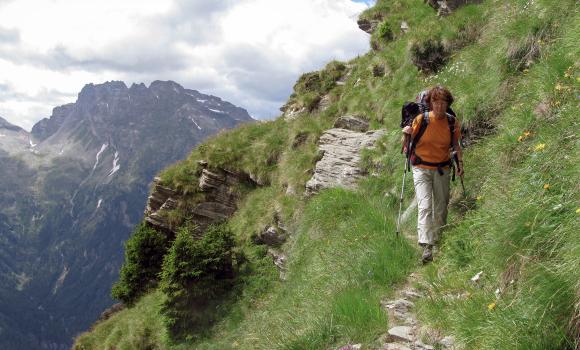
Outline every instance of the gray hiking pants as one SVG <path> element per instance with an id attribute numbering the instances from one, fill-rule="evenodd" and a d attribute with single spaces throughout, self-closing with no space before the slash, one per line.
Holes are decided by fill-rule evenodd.
<path id="1" fill-rule="evenodd" d="M 443 169 L 443 175 L 441 175 L 435 170 L 425 169 L 413 166 L 413 178 L 418 207 L 418 244 L 428 244 L 435 245 L 439 240 L 440 230 L 446 223 L 448 211 L 450 173 L 450 169 Z"/>

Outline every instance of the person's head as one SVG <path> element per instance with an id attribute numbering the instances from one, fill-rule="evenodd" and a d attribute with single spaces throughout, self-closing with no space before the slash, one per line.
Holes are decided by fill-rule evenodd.
<path id="1" fill-rule="evenodd" d="M 454 99 L 452 95 L 449 90 L 441 85 L 437 85 L 431 88 L 427 94 L 426 99 L 427 106 L 437 114 L 441 114 L 445 112 L 449 106 L 453 103 Z"/>

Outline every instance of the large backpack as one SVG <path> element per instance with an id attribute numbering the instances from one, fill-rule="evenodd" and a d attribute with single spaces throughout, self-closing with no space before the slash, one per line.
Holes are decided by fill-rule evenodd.
<path id="1" fill-rule="evenodd" d="M 426 101 L 428 90 L 424 90 L 419 93 L 416 97 L 414 102 L 405 102 L 402 108 L 401 118 L 401 122 L 400 127 L 403 128 L 406 126 L 411 126 L 413 121 L 418 115 L 422 114 L 426 111 L 429 111 Z M 447 113 L 456 118 L 456 113 L 448 106 Z"/>
<path id="2" fill-rule="evenodd" d="M 428 118 L 429 109 L 426 102 L 427 90 L 424 90 L 416 96 L 415 102 L 405 102 L 402 108 L 401 123 L 400 127 L 411 126 L 414 120 L 417 116 L 422 114 L 423 116 L 419 130 L 413 139 L 409 140 L 410 144 L 403 146 L 403 151 L 406 151 L 409 162 L 414 165 L 421 164 L 437 167 L 439 174 L 443 174 L 442 169 L 443 166 L 453 166 L 452 160 L 439 163 L 434 163 L 423 161 L 415 152 L 415 148 L 429 124 L 429 116 Z M 455 131 L 455 122 L 456 114 L 449 106 L 446 112 L 450 131 L 450 149 L 453 149 L 453 142 Z"/>

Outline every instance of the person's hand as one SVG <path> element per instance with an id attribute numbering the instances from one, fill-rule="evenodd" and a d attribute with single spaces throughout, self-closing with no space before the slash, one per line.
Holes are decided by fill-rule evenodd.
<path id="1" fill-rule="evenodd" d="M 412 127 L 410 126 L 405 126 L 402 130 L 403 133 L 408 134 L 412 134 Z"/>
<path id="2" fill-rule="evenodd" d="M 460 161 L 458 165 L 457 174 L 460 178 L 461 177 L 464 175 L 463 162 Z"/>

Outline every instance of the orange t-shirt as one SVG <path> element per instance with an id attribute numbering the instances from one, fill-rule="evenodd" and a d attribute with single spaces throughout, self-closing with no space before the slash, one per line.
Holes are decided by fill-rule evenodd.
<path id="1" fill-rule="evenodd" d="M 419 156 L 423 161 L 434 163 L 444 162 L 450 159 L 450 133 L 449 124 L 447 118 L 443 118 L 439 119 L 435 117 L 432 111 L 429 114 L 429 122 L 424 132 L 415 148 L 415 154 Z M 423 117 L 423 113 L 414 119 L 412 126 L 412 137 L 413 139 L 419 130 Z M 456 140 L 459 140 L 461 136 L 460 132 L 461 126 L 459 120 L 456 118 L 454 127 Z M 427 169 L 436 169 L 436 167 L 420 164 L 415 166 Z"/>

